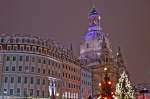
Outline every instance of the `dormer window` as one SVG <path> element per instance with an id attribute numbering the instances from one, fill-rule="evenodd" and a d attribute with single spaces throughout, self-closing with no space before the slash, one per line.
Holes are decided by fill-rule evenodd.
<path id="1" fill-rule="evenodd" d="M 87 48 L 89 48 L 89 44 L 87 42 L 86 47 Z"/>
<path id="2" fill-rule="evenodd" d="M 17 43 L 19 43 L 19 39 L 17 37 L 16 42 Z"/>

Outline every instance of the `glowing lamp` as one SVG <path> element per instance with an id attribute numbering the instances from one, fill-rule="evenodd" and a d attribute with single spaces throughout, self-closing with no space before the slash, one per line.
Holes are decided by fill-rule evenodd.
<path id="1" fill-rule="evenodd" d="M 104 70 L 107 71 L 107 68 L 105 66 Z"/>
<path id="2" fill-rule="evenodd" d="M 57 98 L 59 95 L 59 93 L 56 93 Z"/>
<path id="3" fill-rule="evenodd" d="M 115 93 L 111 92 L 112 95 Z"/>
<path id="4" fill-rule="evenodd" d="M 107 97 L 104 97 L 104 99 L 107 99 Z"/>
<path id="5" fill-rule="evenodd" d="M 108 81 L 108 84 L 111 85 L 113 83 L 110 81 Z"/>
<path id="6" fill-rule="evenodd" d="M 99 83 L 99 87 L 100 86 L 103 84 Z"/>
<path id="7" fill-rule="evenodd" d="M 101 96 L 97 98 L 97 99 L 101 99 Z"/>
<path id="8" fill-rule="evenodd" d="M 111 96 L 114 98 L 115 98 L 115 95 Z"/>

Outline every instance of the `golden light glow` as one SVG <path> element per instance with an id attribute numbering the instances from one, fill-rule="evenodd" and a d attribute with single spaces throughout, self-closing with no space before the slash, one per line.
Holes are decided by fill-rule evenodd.
<path id="1" fill-rule="evenodd" d="M 104 69 L 105 71 L 108 70 L 106 67 Z"/>
<path id="2" fill-rule="evenodd" d="M 99 87 L 100 86 L 103 84 L 99 83 Z"/>
<path id="3" fill-rule="evenodd" d="M 59 96 L 59 93 L 56 93 L 56 96 Z"/>
<path id="4" fill-rule="evenodd" d="M 104 99 L 107 99 L 107 97 L 104 97 Z"/>
<path id="5" fill-rule="evenodd" d="M 111 85 L 113 83 L 110 81 L 108 81 L 108 84 Z"/>
<path id="6" fill-rule="evenodd" d="M 96 99 L 101 99 L 101 96 L 100 96 Z"/>

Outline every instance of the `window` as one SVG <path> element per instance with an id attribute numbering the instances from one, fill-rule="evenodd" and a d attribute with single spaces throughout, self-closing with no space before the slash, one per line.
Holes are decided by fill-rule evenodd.
<path id="1" fill-rule="evenodd" d="M 5 71 L 9 71 L 9 67 L 7 66 L 6 65 Z"/>
<path id="2" fill-rule="evenodd" d="M 31 72 L 34 72 L 34 67 L 31 67 Z"/>
<path id="3" fill-rule="evenodd" d="M 22 61 L 23 60 L 23 56 L 20 56 L 19 59 L 19 61 Z"/>
<path id="4" fill-rule="evenodd" d="M 14 89 L 10 89 L 10 95 L 13 95 Z"/>
<path id="5" fill-rule="evenodd" d="M 24 78 L 24 82 L 26 85 L 27 81 L 27 77 Z"/>
<path id="6" fill-rule="evenodd" d="M 44 78 L 42 84 L 45 85 L 45 80 Z"/>
<path id="7" fill-rule="evenodd" d="M 12 69 L 12 71 L 15 71 L 15 66 L 13 66 Z"/>
<path id="8" fill-rule="evenodd" d="M 51 61 L 50 63 L 50 59 L 48 63 L 49 63 L 50 66 Z"/>
<path id="9" fill-rule="evenodd" d="M 18 79 L 18 83 L 21 83 L 21 77 L 19 75 Z"/>
<path id="10" fill-rule="evenodd" d="M 26 50 L 29 51 L 30 51 L 30 46 L 26 46 Z"/>
<path id="11" fill-rule="evenodd" d="M 43 74 L 45 74 L 45 69 L 43 69 Z"/>
<path id="12" fill-rule="evenodd" d="M 13 57 L 13 61 L 16 61 L 16 57 L 14 55 Z"/>
<path id="13" fill-rule="evenodd" d="M 40 84 L 40 79 L 38 77 L 37 82 L 37 84 Z"/>
<path id="14" fill-rule="evenodd" d="M 38 68 L 38 73 L 40 73 L 40 68 Z"/>
<path id="15" fill-rule="evenodd" d="M 22 39 L 22 43 L 26 42 L 25 41 L 25 39 Z"/>
<path id="16" fill-rule="evenodd" d="M 32 76 L 31 78 L 31 84 L 35 83 L 34 82 L 34 80 Z"/>
<path id="17" fill-rule="evenodd" d="M 24 50 L 24 46 L 22 44 L 20 47 L 21 52 L 22 51 Z"/>
<path id="18" fill-rule="evenodd" d="M 5 77 L 5 83 L 8 83 L 8 77 Z"/>
<path id="19" fill-rule="evenodd" d="M 87 43 L 86 47 L 89 48 L 89 44 Z"/>
<path id="20" fill-rule="evenodd" d="M 20 88 L 17 88 L 17 95 L 20 95 Z"/>
<path id="21" fill-rule="evenodd" d="M 25 66 L 25 70 L 27 73 L 28 69 L 28 66 Z"/>
<path id="22" fill-rule="evenodd" d="M 7 89 L 3 89 L 5 90 L 3 91 L 6 96 L 7 90 Z"/>
<path id="23" fill-rule="evenodd" d="M 22 71 L 22 66 L 19 66 L 19 69 L 17 70 Z"/>
<path id="24" fill-rule="evenodd" d="M 7 61 L 10 61 L 10 57 L 8 55 L 7 57 Z"/>
<path id="25" fill-rule="evenodd" d="M 37 90 L 37 96 L 39 96 L 39 90 Z"/>
<path id="26" fill-rule="evenodd" d="M 33 89 L 30 89 L 30 96 L 33 96 Z"/>
<path id="27" fill-rule="evenodd" d="M 27 88 L 24 88 L 24 95 L 26 98 L 27 94 Z"/>
<path id="28" fill-rule="evenodd" d="M 7 50 L 11 50 L 11 45 L 8 45 L 7 48 Z"/>
<path id="29" fill-rule="evenodd" d="M 38 63 L 41 63 L 41 59 L 38 59 Z"/>
<path id="30" fill-rule="evenodd" d="M 29 56 L 26 56 L 26 61 L 29 61 Z"/>
<path id="31" fill-rule="evenodd" d="M 14 77 L 11 77 L 10 82 L 13 83 L 14 83 Z"/>
<path id="32" fill-rule="evenodd" d="M 5 40 L 3 39 L 1 39 L 2 44 Z"/>
<path id="33" fill-rule="evenodd" d="M 16 43 L 20 42 L 19 41 L 18 37 L 16 40 Z"/>
<path id="34" fill-rule="evenodd" d="M 48 70 L 48 74 L 50 75 L 50 70 Z"/>
<path id="35" fill-rule="evenodd" d="M 17 50 L 17 47 L 19 46 L 14 45 L 13 48 L 13 50 Z"/>
<path id="36" fill-rule="evenodd" d="M 46 64 L 46 60 L 44 58 L 43 63 L 44 64 Z"/>
<path id="37" fill-rule="evenodd" d="M 42 95 L 44 98 L 44 91 L 42 91 Z"/>
<path id="38" fill-rule="evenodd" d="M 36 48 L 34 46 L 32 49 L 33 52 L 36 52 Z"/>
<path id="39" fill-rule="evenodd" d="M 32 62 L 35 62 L 35 58 L 33 56 L 32 58 Z"/>

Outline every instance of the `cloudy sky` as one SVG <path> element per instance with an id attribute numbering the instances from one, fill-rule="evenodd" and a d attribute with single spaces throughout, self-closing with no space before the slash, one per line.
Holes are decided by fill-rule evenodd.
<path id="1" fill-rule="evenodd" d="M 130 73 L 131 79 L 137 83 L 145 82 L 150 83 L 150 36 L 150 0 L 0 0 L 0 33 L 26 33 L 30 34 L 44 38 L 51 38 L 56 40 L 67 46 L 71 43 L 73 43 L 74 50 L 77 56 L 79 53 L 79 47 L 81 36 L 87 31 L 87 27 L 88 21 L 87 19 L 89 11 L 94 3 L 99 13 L 101 13 L 102 19 L 102 23 L 103 31 L 110 34 L 112 43 L 113 44 L 113 48 L 115 51 L 117 46 L 120 46 L 124 57 L 127 68 Z"/>

